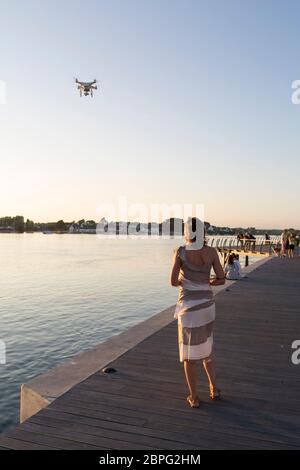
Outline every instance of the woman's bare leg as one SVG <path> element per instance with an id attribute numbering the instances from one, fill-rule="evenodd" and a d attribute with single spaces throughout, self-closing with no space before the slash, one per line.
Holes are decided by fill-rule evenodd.
<path id="1" fill-rule="evenodd" d="M 198 376 L 197 365 L 196 361 L 186 360 L 184 360 L 184 368 L 186 379 L 190 393 L 190 394 L 193 400 L 197 397 L 197 388 Z"/>
<path id="2" fill-rule="evenodd" d="M 218 388 L 216 378 L 216 374 L 214 361 L 213 357 L 209 357 L 209 358 L 203 360 L 203 365 L 208 378 L 210 389 L 215 390 L 219 389 Z"/>

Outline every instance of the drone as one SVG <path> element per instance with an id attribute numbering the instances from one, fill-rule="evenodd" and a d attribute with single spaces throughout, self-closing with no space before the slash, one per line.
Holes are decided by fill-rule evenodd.
<path id="1" fill-rule="evenodd" d="M 78 87 L 77 87 L 80 93 L 80 97 L 82 97 L 83 93 L 86 96 L 91 95 L 89 96 L 93 97 L 93 90 L 97 90 L 98 89 L 96 84 L 97 82 L 96 78 L 95 80 L 91 82 L 82 82 L 75 78 L 75 83 L 78 84 Z"/>

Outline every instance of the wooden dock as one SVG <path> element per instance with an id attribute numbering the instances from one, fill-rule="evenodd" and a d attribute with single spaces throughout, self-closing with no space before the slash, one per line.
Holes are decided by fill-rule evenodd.
<path id="1" fill-rule="evenodd" d="M 109 364 L 118 371 L 110 374 L 98 372 L 74 387 L 43 410 L 25 422 L 0 437 L 0 448 L 5 449 L 157 449 L 300 449 L 300 367 L 291 363 L 291 343 L 300 337 L 300 258 L 286 259 L 272 258 L 248 276 L 216 296 L 217 316 L 215 335 L 215 348 L 219 379 L 224 399 L 220 402 L 211 402 L 208 397 L 208 387 L 202 368 L 199 363 L 200 379 L 199 387 L 202 403 L 199 409 L 188 408 L 185 398 L 187 394 L 182 365 L 178 361 L 177 326 L 175 320 Z"/>

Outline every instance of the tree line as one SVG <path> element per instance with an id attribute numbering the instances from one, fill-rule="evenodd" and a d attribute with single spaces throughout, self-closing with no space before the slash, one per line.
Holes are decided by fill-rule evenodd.
<path id="1" fill-rule="evenodd" d="M 31 232 L 35 231 L 35 225 L 33 221 L 29 219 L 25 221 L 23 216 L 18 215 L 14 217 L 1 217 L 0 220 L 0 229 L 9 230 L 13 231 L 18 233 Z"/>

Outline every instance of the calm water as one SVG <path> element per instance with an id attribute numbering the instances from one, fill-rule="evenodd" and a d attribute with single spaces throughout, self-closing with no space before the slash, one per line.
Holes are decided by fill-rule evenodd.
<path id="1" fill-rule="evenodd" d="M 99 238 L 93 235 L 0 234 L 1 262 L 0 293 L 0 308 L 1 322 L 0 339 L 6 343 L 6 365 L 0 365 L 0 432 L 10 425 L 18 422 L 19 410 L 19 392 L 20 384 L 27 381 L 52 367 L 147 318 L 176 302 L 177 291 L 168 285 L 168 281 L 173 249 L 180 244 L 180 240 L 148 239 L 137 238 L 133 240 Z"/>

